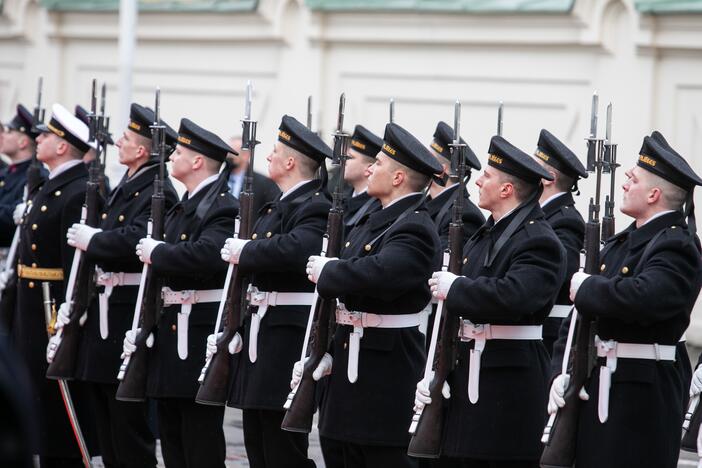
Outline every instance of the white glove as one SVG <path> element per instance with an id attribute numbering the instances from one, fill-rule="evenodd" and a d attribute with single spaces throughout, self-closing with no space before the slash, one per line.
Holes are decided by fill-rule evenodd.
<path id="1" fill-rule="evenodd" d="M 7 284 L 7 283 L 13 274 L 14 270 L 10 268 L 11 269 L 1 271 L 0 274 L 0 291 L 4 290 L 6 288 Z"/>
<path id="2" fill-rule="evenodd" d="M 702 366 L 699 366 L 693 373 L 691 381 L 690 390 L 690 397 L 692 397 L 701 393 L 702 393 Z"/>
<path id="3" fill-rule="evenodd" d="M 77 248 L 83 251 L 86 251 L 91 240 L 94 235 L 99 232 L 102 232 L 102 229 L 91 227 L 85 224 L 75 223 L 67 230 L 67 242 L 69 246 Z"/>
<path id="4" fill-rule="evenodd" d="M 21 224 L 22 218 L 24 214 L 26 207 L 26 203 L 22 202 L 20 202 L 15 208 L 13 212 L 13 219 L 15 224 L 17 225 Z"/>
<path id="5" fill-rule="evenodd" d="M 333 260 L 338 260 L 338 257 L 325 257 L 314 255 L 308 258 L 308 262 L 306 266 L 306 273 L 310 281 L 316 284 L 318 281 L 324 268 L 327 263 Z"/>
<path id="6" fill-rule="evenodd" d="M 123 352 L 120 359 L 123 359 L 129 356 L 136 350 L 136 346 L 135 342 L 137 337 L 141 331 L 141 328 L 137 328 L 136 330 L 126 330 L 125 337 L 123 343 Z M 150 333 L 146 341 L 146 346 L 150 349 L 153 345 L 154 341 L 154 337 L 152 333 Z"/>
<path id="7" fill-rule="evenodd" d="M 430 394 L 429 386 L 434 376 L 433 371 L 430 376 L 421 380 L 417 385 L 415 395 L 414 408 L 412 409 L 416 412 L 423 409 L 427 405 L 431 404 L 432 400 Z M 445 399 L 450 399 L 450 388 L 447 382 L 444 381 L 442 389 L 442 394 Z"/>
<path id="8" fill-rule="evenodd" d="M 574 273 L 571 280 L 570 287 L 570 301 L 574 302 L 578 291 L 583 282 L 592 275 L 579 271 Z"/>
<path id="9" fill-rule="evenodd" d="M 332 370 L 333 360 L 330 354 L 325 353 L 317 367 L 314 371 L 312 376 L 315 381 L 318 381 L 325 376 L 329 375 Z M 294 365 L 290 385 L 291 389 L 294 389 L 300 383 L 304 369 L 303 361 L 297 361 Z M 309 358 L 310 357 L 305 357 L 305 363 Z"/>
<path id="10" fill-rule="evenodd" d="M 565 405 L 564 395 L 568 387 L 570 379 L 570 374 L 559 374 L 554 380 L 550 388 L 549 397 L 547 408 L 548 414 L 554 414 L 559 408 L 563 408 Z"/>
<path id="11" fill-rule="evenodd" d="M 459 277 L 456 275 L 446 271 L 438 271 L 433 273 L 432 277 L 428 281 L 432 295 L 439 300 L 445 300 L 453 282 Z"/>
<path id="12" fill-rule="evenodd" d="M 220 332 L 216 334 L 210 334 L 207 339 L 206 350 L 206 360 L 209 361 L 216 354 L 217 350 L 217 341 L 221 336 L 223 332 Z M 232 339 L 228 345 L 228 350 L 231 355 L 236 354 L 240 352 L 242 348 L 242 339 L 239 333 L 235 333 L 235 335 Z"/>
<path id="13" fill-rule="evenodd" d="M 162 241 L 158 241 L 152 238 L 141 238 L 136 247 L 136 254 L 142 263 L 151 264 L 151 256 L 153 252 L 159 245 L 165 243 Z"/>
<path id="14" fill-rule="evenodd" d="M 221 257 L 223 261 L 228 262 L 232 264 L 238 264 L 240 257 L 242 251 L 244 247 L 250 240 L 245 239 L 233 238 L 228 238 L 220 252 Z"/>

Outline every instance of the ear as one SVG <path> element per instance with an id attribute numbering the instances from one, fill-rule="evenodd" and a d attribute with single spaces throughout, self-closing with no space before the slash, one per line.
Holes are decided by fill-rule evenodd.
<path id="1" fill-rule="evenodd" d="M 393 187 L 397 187 L 403 183 L 403 182 L 406 178 L 406 174 L 404 171 L 400 170 L 396 170 L 393 175 L 392 183 Z"/>
<path id="2" fill-rule="evenodd" d="M 146 150 L 145 146 L 141 145 L 140 144 L 137 148 L 136 155 L 136 159 L 147 158 L 148 158 L 149 154 Z"/>
<path id="3" fill-rule="evenodd" d="M 647 198 L 647 204 L 650 205 L 657 203 L 661 198 L 662 196 L 662 192 L 660 188 L 658 187 L 653 187 L 649 192 Z"/>
<path id="4" fill-rule="evenodd" d="M 505 199 L 511 197 L 514 193 L 514 187 L 512 183 L 510 182 L 505 182 L 501 184 L 500 189 L 500 198 Z"/>
<path id="5" fill-rule="evenodd" d="M 287 156 L 284 167 L 288 171 L 292 170 L 296 165 L 296 161 L 294 157 L 292 156 Z"/>
<path id="6" fill-rule="evenodd" d="M 550 181 L 545 179 L 542 179 L 542 184 L 546 187 L 550 186 L 555 184 L 556 180 L 556 175 L 554 171 L 548 170 L 548 172 L 551 176 L 554 179 Z"/>
<path id="7" fill-rule="evenodd" d="M 20 136 L 20 137 L 18 141 L 18 145 L 20 149 L 24 149 L 28 146 L 29 142 L 29 140 L 27 136 L 24 135 Z"/>
<path id="8" fill-rule="evenodd" d="M 204 166 L 204 157 L 200 155 L 196 155 L 193 160 L 192 164 L 192 168 L 193 170 L 197 170 Z"/>
<path id="9" fill-rule="evenodd" d="M 67 154 L 68 150 L 69 147 L 67 142 L 62 140 L 57 144 L 56 149 L 56 151 L 57 155 L 62 156 L 66 154 Z"/>

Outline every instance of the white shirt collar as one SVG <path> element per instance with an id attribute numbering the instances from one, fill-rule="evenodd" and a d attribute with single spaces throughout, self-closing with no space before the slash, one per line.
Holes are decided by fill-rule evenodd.
<path id="1" fill-rule="evenodd" d="M 647 224 L 653 220 L 660 217 L 664 215 L 676 211 L 674 210 L 665 210 L 655 214 L 652 216 L 642 224 L 639 228 L 645 226 L 643 225 Z"/>
<path id="2" fill-rule="evenodd" d="M 354 198 L 367 192 L 368 187 L 366 186 L 364 189 L 359 192 L 355 192 L 355 190 L 352 194 L 352 198 Z"/>
<path id="3" fill-rule="evenodd" d="M 516 206 L 507 212 L 501 217 L 498 219 L 494 221 L 494 225 L 495 225 L 502 220 L 506 218 L 518 208 L 522 205 L 518 205 Z"/>
<path id="4" fill-rule="evenodd" d="M 385 206 L 382 208 L 385 209 L 398 202 L 406 198 L 416 195 L 421 195 L 422 192 L 412 192 L 405 195 L 399 197 L 393 200 Z"/>
<path id="5" fill-rule="evenodd" d="M 542 202 L 541 201 L 540 205 L 542 208 L 546 206 L 549 203 L 559 197 L 566 194 L 566 192 L 559 192 L 551 196 Z"/>
<path id="6" fill-rule="evenodd" d="M 213 174 L 202 181 L 192 192 L 188 194 L 188 198 L 191 198 L 202 189 L 206 186 L 212 183 L 217 180 L 219 174 Z"/>
<path id="7" fill-rule="evenodd" d="M 283 199 L 300 187 L 305 184 L 313 180 L 314 179 L 307 179 L 300 182 L 299 182 L 292 187 L 287 190 L 282 194 L 280 199 L 282 200 Z"/>
<path id="8" fill-rule="evenodd" d="M 48 177 L 50 180 L 56 177 L 62 173 L 79 164 L 83 164 L 82 159 L 75 159 L 63 163 L 51 170 Z"/>

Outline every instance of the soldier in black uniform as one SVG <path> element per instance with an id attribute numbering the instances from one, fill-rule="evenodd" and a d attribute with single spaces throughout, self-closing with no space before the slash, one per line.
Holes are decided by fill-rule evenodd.
<path id="1" fill-rule="evenodd" d="M 572 307 L 569 297 L 570 278 L 580 268 L 580 255 L 583 248 L 585 229 L 585 222 L 575 207 L 572 192 L 577 191 L 577 181 L 588 176 L 586 169 L 572 151 L 546 129 L 542 128 L 535 152 L 536 159 L 553 178 L 553 180 L 542 180 L 543 192 L 539 200 L 546 220 L 551 226 L 565 249 L 567 266 L 566 277 L 557 296 L 555 305 L 544 323 L 544 343 L 549 354 L 553 356 L 553 348 L 563 319 L 567 317 Z M 559 366 L 553 369 L 561 370 Z"/>
<path id="2" fill-rule="evenodd" d="M 135 245 L 146 233 L 155 178 L 159 170 L 159 160 L 151 157 L 151 127 L 155 117 L 153 111 L 133 102 L 131 106 L 129 123 L 117 143 L 120 163 L 128 167 L 120 183 L 108 198 L 97 229 L 77 222 L 68 231 L 68 244 L 86 252 L 87 259 L 96 264 L 96 279 L 99 294 L 91 304 L 83 330 L 76 368 L 76 378 L 86 382 L 91 395 L 104 464 L 109 467 L 152 467 L 156 465 L 154 437 L 147 424 L 147 403 L 122 402 L 114 399 L 118 384 L 116 371 L 120 366 L 123 339 L 133 320 L 142 264 L 133 254 Z M 177 195 L 170 181 L 166 178 L 164 189 L 167 210 L 177 202 Z M 167 125 L 167 147 L 170 152 L 174 148 L 177 134 Z"/>
<path id="3" fill-rule="evenodd" d="M 372 467 L 414 467 L 418 463 L 407 455 L 413 389 L 426 361 L 424 329 L 431 297 L 426 281 L 440 263 L 440 244 L 436 229 L 427 211 L 422 191 L 442 169 L 427 148 L 400 126 L 390 123 L 386 127 L 382 148 L 370 170 L 368 194 L 379 199 L 384 208 L 362 218 L 350 234 L 339 259 L 312 256 L 306 266 L 311 281 L 316 282 L 319 294 L 326 298 L 339 298 L 335 321 L 338 325 L 329 354 L 325 355 L 315 373 L 315 379 L 330 373 L 320 409 L 319 435 L 342 445 L 343 463 L 337 466 Z M 331 468 L 335 460 L 324 459 Z M 293 385 L 300 374 L 293 373 Z"/>
<path id="4" fill-rule="evenodd" d="M 240 271 L 250 275 L 251 288 L 250 303 L 252 313 L 244 323 L 243 351 L 235 356 L 233 378 L 228 405 L 243 409 L 244 440 L 251 467 L 313 467 L 315 463 L 307 458 L 308 434 L 285 432 L 280 427 L 284 414 L 283 405 L 289 392 L 289 376 L 294 363 L 300 354 L 314 289 L 305 274 L 305 264 L 309 255 L 320 253 L 330 202 L 326 187 L 325 158 L 331 158 L 332 151 L 320 138 L 295 119 L 287 115 L 282 118 L 274 151 L 267 157 L 269 176 L 283 192 L 274 202 L 263 207 L 251 240 L 229 239 L 222 250 L 222 259 L 239 265 Z M 313 178 L 321 165 L 324 177 L 320 181 Z"/>
<path id="5" fill-rule="evenodd" d="M 38 135 L 34 128 L 34 120 L 31 112 L 22 105 L 18 103 L 16 116 L 10 122 L 6 123 L 0 151 L 11 159 L 11 164 L 0 171 L 0 247 L 8 247 L 12 240 L 15 229 L 15 217 L 19 218 L 23 213 L 23 207 L 18 210 L 18 214 L 13 216 L 18 205 L 22 202 L 27 178 L 27 170 L 31 163 L 36 147 L 35 139 Z"/>
<path id="6" fill-rule="evenodd" d="M 50 281 L 52 297 L 60 304 L 64 299 L 64 279 L 68 278 L 74 251 L 64 240 L 68 228 L 79 220 L 86 189 L 87 170 L 80 160 L 89 147 L 85 142 L 88 136 L 88 128 L 63 107 L 55 103 L 52 109 L 52 117 L 48 124 L 37 126 L 42 133 L 37 138 L 37 158 L 49 168 L 49 176 L 35 196 L 22 221 L 20 246 L 17 264 L 17 300 L 11 334 L 15 346 L 29 370 L 33 386 L 32 398 L 38 414 L 40 437 L 38 450 L 42 467 L 61 466 L 83 466 L 57 383 L 46 379 L 47 362 L 46 358 L 47 330 L 44 314 L 41 282 Z M 80 382 L 71 382 L 70 388 L 83 431 L 89 442 L 93 431 L 88 424 L 93 421 L 82 411 L 87 403 L 86 395 Z M 89 445 L 89 453 L 95 456 L 96 450 Z M 60 327 L 64 324 L 58 319 L 56 326 Z"/>
<path id="7" fill-rule="evenodd" d="M 147 396 L 157 399 L 158 420 L 164 461 L 168 467 L 209 468 L 224 466 L 225 444 L 222 425 L 225 408 L 195 404 L 194 398 L 199 387 L 197 380 L 205 358 L 206 339 L 214 327 L 227 267 L 219 259 L 219 251 L 226 238 L 234 231 L 234 221 L 238 211 L 238 203 L 228 191 L 226 183 L 229 172 L 229 164 L 219 173 L 228 153 L 235 152 L 222 139 L 187 119 L 182 119 L 177 137 L 178 145 L 171 157 L 171 175 L 184 184 L 187 190 L 182 200 L 169 211 L 166 219 L 164 241 L 143 237 L 137 246 L 137 254 L 142 262 L 151 264 L 154 273 L 166 281 L 163 290 L 164 306 L 149 359 Z M 124 354 L 133 352 L 135 333 L 130 330 L 125 334 Z"/>
<path id="8" fill-rule="evenodd" d="M 346 205 L 344 213 L 344 230 L 346 237 L 355 224 L 365 215 L 376 211 L 381 208 L 380 203 L 376 198 L 369 196 L 367 190 L 369 173 L 369 168 L 375 161 L 375 157 L 382 147 L 382 139 L 361 125 L 356 125 L 350 142 L 344 175 L 344 180 L 351 186 L 344 198 Z"/>
<path id="9" fill-rule="evenodd" d="M 499 136 L 494 136 L 489 147 L 488 166 L 476 183 L 480 189 L 479 206 L 490 211 L 491 215 L 483 227 L 473 235 L 464 248 L 462 276 L 457 276 L 449 272 L 435 272 L 430 282 L 434 296 L 444 300 L 450 314 L 456 319 L 461 318 L 456 367 L 448 379 L 451 396 L 448 402 L 448 416 L 442 448 L 446 466 L 475 467 L 538 467 L 541 450 L 540 437 L 543 429 L 549 376 L 549 358 L 542 341 L 542 324 L 550 311 L 565 276 L 565 251 L 545 218 L 538 202 L 542 190 L 541 179 L 552 180 L 552 176 L 534 160 Z M 418 383 L 415 405 L 419 407 L 430 401 L 426 381 Z"/>
<path id="10" fill-rule="evenodd" d="M 471 170 L 478 170 L 482 167 L 475 154 L 461 137 L 461 143 L 466 144 L 465 151 L 467 169 L 466 174 L 466 180 L 461 183 L 455 177 L 451 177 L 451 145 L 454 139 L 454 131 L 446 122 L 440 121 L 437 125 L 430 148 L 432 153 L 443 169 L 442 174 L 430 185 L 427 206 L 430 215 L 436 224 L 441 242 L 442 251 L 448 247 L 448 235 L 453 205 L 460 192 L 458 188 L 462 188 L 462 194 L 465 198 L 462 216 L 465 242 L 478 228 L 484 224 L 485 218 L 480 210 L 470 199 L 465 186 L 470 178 Z"/>
<path id="11" fill-rule="evenodd" d="M 594 320 L 597 332 L 594 343 L 599 361 L 584 389 L 589 397 L 580 407 L 577 447 L 577 467 L 602 468 L 627 466 L 676 467 L 679 453 L 683 408 L 681 395 L 685 385 L 680 367 L 676 363 L 676 345 L 689 323 L 692 308 L 702 285 L 702 262 L 695 230 L 692 198 L 694 186 L 702 184 L 702 180 L 674 150 L 657 138 L 645 136 L 636 167 L 627 171 L 621 211 L 635 219 L 634 223 L 610 239 L 600 253 L 600 274 L 591 276 L 581 272 L 572 276 L 570 295 L 579 313 L 586 319 Z M 564 404 L 562 396 L 568 380 L 567 375 L 561 375 L 552 383 L 549 412 Z"/>

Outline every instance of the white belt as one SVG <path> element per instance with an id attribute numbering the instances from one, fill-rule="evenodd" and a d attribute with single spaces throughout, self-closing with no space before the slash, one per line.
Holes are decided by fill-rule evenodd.
<path id="1" fill-rule="evenodd" d="M 100 286 L 104 286 L 104 291 L 98 294 L 99 304 L 99 328 L 101 337 L 104 341 L 109 336 L 108 322 L 108 302 L 114 288 L 118 286 L 136 286 L 140 284 L 141 273 L 105 272 L 96 267 L 96 284 Z"/>
<path id="2" fill-rule="evenodd" d="M 418 327 L 422 333 L 426 334 L 426 326 L 429 314 L 431 310 L 431 303 L 427 304 L 423 310 L 417 313 L 409 314 L 377 314 L 362 312 L 349 311 L 343 303 L 338 303 L 336 311 L 336 323 L 344 325 L 349 325 L 355 327 L 349 336 L 349 353 L 347 371 L 347 375 L 349 382 L 354 383 L 358 377 L 358 366 L 360 346 L 360 341 L 363 336 L 363 328 L 405 328 Z"/>
<path id="3" fill-rule="evenodd" d="M 168 287 L 163 287 L 161 293 L 164 306 L 178 304 L 182 305 L 177 317 L 177 348 L 178 354 L 181 360 L 185 360 L 188 355 L 188 322 L 193 304 L 200 303 L 220 302 L 222 294 L 222 289 L 202 290 L 186 290 L 174 291 Z"/>
<path id="4" fill-rule="evenodd" d="M 661 361 L 676 361 L 676 345 L 670 345 L 625 343 L 619 343 L 613 340 L 603 341 L 597 336 L 595 336 L 595 343 L 598 357 L 602 357 L 606 358 L 606 364 L 600 367 L 599 382 L 598 407 L 598 416 L 601 423 L 607 422 L 608 416 L 609 399 L 611 384 L 611 375 L 616 372 L 618 358 L 633 359 L 643 359 Z"/>
<path id="5" fill-rule="evenodd" d="M 258 306 L 257 311 L 251 314 L 251 326 L 249 332 L 249 343 L 248 350 L 251 363 L 255 363 L 257 359 L 257 339 L 260 328 L 260 324 L 266 313 L 269 307 L 280 306 L 311 306 L 315 294 L 311 292 L 271 292 L 261 291 L 250 284 L 247 294 L 250 306 Z"/>
<path id="6" fill-rule="evenodd" d="M 554 305 L 551 311 L 548 316 L 550 318 L 567 318 L 573 308 L 573 305 Z"/>
<path id="7" fill-rule="evenodd" d="M 461 341 L 467 342 L 473 340 L 475 341 L 474 347 L 469 350 L 469 368 L 468 391 L 469 401 L 474 404 L 479 400 L 479 377 L 480 371 L 481 355 L 485 347 L 487 340 L 497 339 L 508 340 L 542 340 L 542 325 L 506 325 L 474 324 L 468 320 L 462 320 L 458 335 Z"/>

